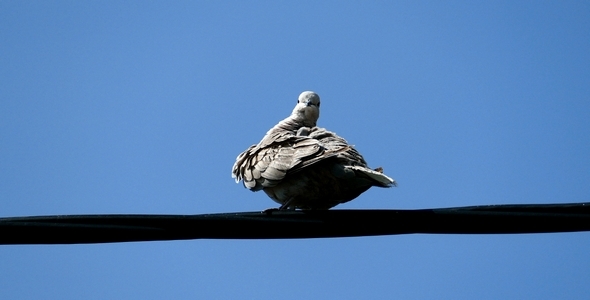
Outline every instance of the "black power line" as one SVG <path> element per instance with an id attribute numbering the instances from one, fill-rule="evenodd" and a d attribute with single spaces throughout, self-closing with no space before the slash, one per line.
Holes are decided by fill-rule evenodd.
<path id="1" fill-rule="evenodd" d="M 0 244 L 64 244 L 201 239 L 257 239 L 312 238 L 368 236 L 418 233 L 437 234 L 501 234 L 567 232 L 590 231 L 590 203 L 563 204 L 495 205 L 449 208 L 409 210 L 337 210 L 315 211 L 274 211 L 270 213 L 249 212 L 191 215 L 86 215 L 42 216 L 0 218 Z"/>

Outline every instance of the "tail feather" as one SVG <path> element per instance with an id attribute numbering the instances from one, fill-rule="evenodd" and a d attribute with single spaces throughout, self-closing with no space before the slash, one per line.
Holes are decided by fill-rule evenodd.
<path id="1" fill-rule="evenodd" d="M 359 166 L 349 166 L 345 167 L 348 168 L 361 172 L 378 183 L 377 185 L 381 187 L 393 187 L 397 186 L 397 184 L 395 180 L 382 173 L 382 169 L 378 167 L 377 171 L 375 170 L 371 170 L 371 169 Z"/>

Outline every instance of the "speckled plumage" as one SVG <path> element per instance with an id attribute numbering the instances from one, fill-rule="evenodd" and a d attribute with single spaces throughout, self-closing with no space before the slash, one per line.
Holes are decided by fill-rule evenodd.
<path id="1" fill-rule="evenodd" d="M 380 169 L 371 170 L 361 155 L 341 137 L 323 128 L 316 127 L 319 111 L 320 100 L 318 95 L 312 92 L 303 92 L 299 97 L 298 102 L 291 115 L 270 129 L 259 144 L 251 146 L 238 156 L 232 170 L 232 176 L 238 182 L 243 180 L 245 187 L 253 191 L 263 190 L 270 198 L 281 205 L 280 209 L 328 209 L 342 203 L 347 202 L 357 197 L 372 186 L 385 187 L 396 186 L 395 181 L 383 174 Z"/>

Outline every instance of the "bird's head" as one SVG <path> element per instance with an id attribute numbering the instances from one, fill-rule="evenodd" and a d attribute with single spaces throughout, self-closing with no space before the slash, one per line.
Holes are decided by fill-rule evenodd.
<path id="1" fill-rule="evenodd" d="M 315 127 L 318 119 L 319 119 L 319 115 L 320 99 L 319 95 L 314 92 L 310 91 L 305 91 L 299 95 L 297 104 L 293 111 L 293 115 L 297 115 L 297 119 L 301 120 L 306 127 Z"/>

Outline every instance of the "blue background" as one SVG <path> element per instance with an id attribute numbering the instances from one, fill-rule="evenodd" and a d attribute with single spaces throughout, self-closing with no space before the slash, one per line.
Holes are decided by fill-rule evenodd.
<path id="1" fill-rule="evenodd" d="M 337 133 L 356 146 L 372 167 L 380 166 L 400 184 L 396 189 L 372 189 L 339 209 L 410 209 L 512 203 L 590 202 L 590 4 L 586 1 L 295 1 L 222 2 L 218 1 L 0 1 L 0 213 L 1 217 L 64 214 L 192 214 L 262 210 L 276 205 L 262 193 L 253 193 L 234 183 L 229 172 L 237 154 L 260 140 L 267 130 L 290 113 L 301 91 L 314 90 L 323 98 L 319 125 Z M 84 245 L 0 246 L 0 299 L 160 299 L 164 298 L 347 299 L 558 299 L 584 299 L 590 294 L 590 233 L 507 235 L 414 235 L 306 240 L 205 240 Z"/>

